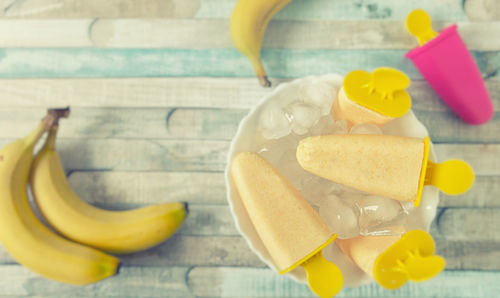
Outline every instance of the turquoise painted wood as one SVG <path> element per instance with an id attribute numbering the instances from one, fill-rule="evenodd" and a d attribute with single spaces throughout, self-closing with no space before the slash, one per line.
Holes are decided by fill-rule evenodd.
<path id="1" fill-rule="evenodd" d="M 316 19 L 340 19 L 344 20 L 351 19 L 404 19 L 409 12 L 414 9 L 419 8 L 427 10 L 435 20 L 466 20 L 467 16 L 464 9 L 462 0 L 449 0 L 445 1 L 427 0 L 411 1 L 389 0 L 373 0 L 363 1 L 341 0 L 293 0 L 289 5 L 276 15 L 277 19 L 305 20 Z M 231 0 L 201 0 L 200 7 L 196 15 L 197 18 L 226 18 L 231 14 L 235 1 Z"/>
<path id="2" fill-rule="evenodd" d="M 206 76 L 211 77 L 250 77 L 254 75 L 252 66 L 244 56 L 234 49 L 91 49 L 76 48 L 72 49 L 0 49 L 0 78 L 62 78 L 67 77 L 76 78 L 99 77 L 171 77 L 175 76 L 188 77 Z M 345 74 L 354 69 L 372 69 L 384 66 L 396 68 L 404 72 L 413 79 L 422 78 L 411 62 L 404 58 L 405 50 L 334 50 L 264 49 L 262 55 L 263 62 L 271 79 L 275 77 L 290 78 L 324 74 L 333 72 Z M 495 71 L 500 65 L 500 52 L 474 52 L 473 54 L 480 70 L 495 77 Z"/>

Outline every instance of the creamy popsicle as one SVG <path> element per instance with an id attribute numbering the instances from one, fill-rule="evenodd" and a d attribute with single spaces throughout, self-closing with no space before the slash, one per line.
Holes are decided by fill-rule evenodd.
<path id="1" fill-rule="evenodd" d="M 376 280 L 379 284 L 388 289 L 395 289 L 406 283 L 407 280 L 418 281 L 423 281 L 432 278 L 444 269 L 445 262 L 442 257 L 434 255 L 434 243 L 431 236 L 423 230 L 413 230 L 405 234 L 401 237 L 395 236 L 359 236 L 355 238 L 347 239 L 337 239 L 336 243 L 339 248 L 360 267 L 363 271 Z"/>
<path id="2" fill-rule="evenodd" d="M 376 69 L 371 73 L 360 70 L 351 71 L 345 78 L 332 107 L 332 113 L 335 120 L 346 120 L 349 127 L 362 123 L 370 123 L 376 125 L 381 126 L 389 122 L 395 118 L 400 117 L 407 113 L 411 106 L 411 99 L 405 89 L 410 84 L 410 80 L 404 73 L 392 68 L 384 67 Z"/>
<path id="3" fill-rule="evenodd" d="M 295 187 L 273 166 L 258 154 L 250 152 L 244 152 L 237 155 L 233 160 L 231 166 L 231 176 L 251 220 L 257 232 L 281 274 L 287 273 L 301 264 L 306 270 L 310 287 L 317 294 L 321 296 L 332 296 L 340 290 L 342 285 L 342 274 L 336 265 L 325 260 L 322 256 L 322 249 L 335 240 L 336 234 L 332 233 L 320 217 Z"/>
<path id="4" fill-rule="evenodd" d="M 431 184 L 438 187 L 447 194 L 459 194 L 468 190 L 473 183 L 474 177 L 472 170 L 464 161 L 452 160 L 439 164 L 428 161 L 429 141 L 428 137 L 424 139 L 387 135 L 329 135 L 310 137 L 302 140 L 297 149 L 297 160 L 304 169 L 323 178 L 370 193 L 402 201 L 413 201 L 418 206 L 424 185 Z"/>

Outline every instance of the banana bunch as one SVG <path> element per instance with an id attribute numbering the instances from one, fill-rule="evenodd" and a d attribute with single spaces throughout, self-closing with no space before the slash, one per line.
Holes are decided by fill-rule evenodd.
<path id="1" fill-rule="evenodd" d="M 238 0 L 234 9 L 230 24 L 231 35 L 236 48 L 248 58 L 251 62 L 261 85 L 265 87 L 270 87 L 271 85 L 261 61 L 260 55 L 263 38 L 269 22 L 275 14 L 279 12 L 282 8 L 288 4 L 292 0 Z"/>
<path id="2" fill-rule="evenodd" d="M 77 196 L 72 190 L 67 180 L 55 147 L 58 119 L 69 115 L 69 109 L 64 110 L 51 110 L 31 134 L 6 146 L 0 150 L 0 242 L 16 261 L 44 277 L 69 284 L 82 285 L 93 283 L 114 275 L 119 271 L 120 259 L 106 253 L 121 254 L 135 252 L 150 248 L 168 239 L 181 225 L 187 214 L 187 203 L 168 203 L 150 206 L 127 211 L 108 211 L 91 206 Z M 37 218 L 30 205 L 27 194 L 28 180 L 37 204 L 44 218 L 59 234 L 54 233 Z M 33 151 L 38 141 L 48 130 L 49 134 L 45 144 L 34 160 Z"/>

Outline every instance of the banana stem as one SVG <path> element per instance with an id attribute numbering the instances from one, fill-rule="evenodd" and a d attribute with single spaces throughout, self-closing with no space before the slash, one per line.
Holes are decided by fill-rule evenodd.
<path id="1" fill-rule="evenodd" d="M 65 107 L 67 108 L 57 109 L 48 109 L 47 113 L 49 114 L 47 115 L 52 115 L 55 119 L 52 125 L 57 125 L 60 118 L 68 118 L 70 113 L 70 107 Z"/>
<path id="2" fill-rule="evenodd" d="M 50 128 L 48 136 L 46 142 L 44 146 L 44 149 L 51 150 L 55 150 L 56 140 L 58 128 L 58 127 L 57 123 Z"/>

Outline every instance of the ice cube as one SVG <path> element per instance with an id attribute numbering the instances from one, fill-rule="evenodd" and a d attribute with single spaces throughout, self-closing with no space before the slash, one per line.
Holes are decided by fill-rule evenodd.
<path id="1" fill-rule="evenodd" d="M 376 196 L 367 196 L 358 201 L 356 205 L 359 209 L 359 217 L 360 233 L 363 235 L 398 235 L 403 233 L 405 229 L 404 227 L 407 219 L 407 213 L 398 201 L 387 198 Z"/>
<path id="2" fill-rule="evenodd" d="M 343 202 L 340 198 L 333 195 L 330 195 L 321 202 L 319 209 L 319 214 L 333 233 L 337 233 L 339 239 L 346 239 L 356 237 L 359 233 L 358 216 L 354 208 Z"/>
<path id="3" fill-rule="evenodd" d="M 276 139 L 288 135 L 291 131 L 290 123 L 285 114 L 282 108 L 276 105 L 269 105 L 264 108 L 261 114 L 259 120 L 258 129 L 266 139 Z"/>
<path id="4" fill-rule="evenodd" d="M 295 102 L 285 107 L 286 115 L 291 124 L 291 130 L 295 133 L 299 135 L 303 135 L 307 133 L 310 128 L 317 123 L 320 117 L 320 112 L 318 108 L 312 105 L 305 103 L 299 102 Z"/>
<path id="5" fill-rule="evenodd" d="M 296 147 L 292 147 L 294 148 L 290 148 L 284 152 L 281 158 L 277 164 L 276 167 L 297 189 L 303 179 L 304 175 L 308 175 L 302 168 L 298 162 L 296 158 Z"/>
<path id="6" fill-rule="evenodd" d="M 323 134 L 327 134 L 331 135 L 336 134 L 347 134 L 348 132 L 347 124 L 346 120 L 337 120 L 339 121 L 334 121 L 334 123 L 329 127 L 323 131 Z"/>
<path id="7" fill-rule="evenodd" d="M 322 79 L 317 79 L 311 78 L 303 81 L 299 88 L 299 98 L 305 103 L 311 104 L 319 109 L 321 115 L 326 115 L 330 113 L 334 98 L 336 97 L 337 89 L 334 85 Z"/>
<path id="8" fill-rule="evenodd" d="M 290 150 L 292 148 L 296 148 L 298 144 L 299 140 L 297 137 L 292 134 L 286 136 L 278 139 L 267 140 L 258 146 L 256 151 L 260 154 L 266 159 L 274 165 L 277 165 L 280 160 L 285 152 Z"/>
<path id="9" fill-rule="evenodd" d="M 309 130 L 309 134 L 312 136 L 323 135 L 328 134 L 328 130 L 334 125 L 334 121 L 332 116 L 330 115 L 325 115 L 327 116 L 322 116 L 316 124 Z"/>
<path id="10" fill-rule="evenodd" d="M 350 134 L 368 134 L 379 135 L 383 134 L 382 130 L 377 126 L 373 124 L 367 123 L 361 123 L 353 126 L 350 131 Z"/>
<path id="11" fill-rule="evenodd" d="M 314 206 L 320 206 L 323 201 L 326 197 L 328 188 L 328 182 L 321 178 L 316 176 L 310 175 L 305 175 L 303 179 L 297 187 L 303 196 Z"/>

